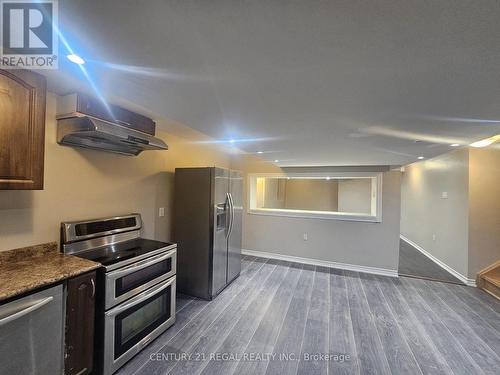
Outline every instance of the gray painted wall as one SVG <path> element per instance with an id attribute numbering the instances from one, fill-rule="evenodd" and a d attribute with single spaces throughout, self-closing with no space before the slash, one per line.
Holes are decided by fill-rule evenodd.
<path id="1" fill-rule="evenodd" d="M 469 176 L 468 171 L 469 155 L 467 149 L 461 149 L 456 151 L 431 159 L 406 166 L 402 176 L 401 199 L 401 234 L 412 241 L 443 262 L 464 276 L 468 275 L 468 212 Z M 448 198 L 442 197 L 443 192 L 447 192 Z"/>
<path id="2" fill-rule="evenodd" d="M 285 180 L 280 180 L 276 178 L 265 178 L 265 183 L 264 203 L 263 207 L 267 208 L 280 209 L 285 207 L 285 197 L 283 193 L 281 197 L 278 193 L 279 189 L 284 189 Z"/>
<path id="3" fill-rule="evenodd" d="M 478 272 L 499 260 L 500 260 L 500 148 L 491 147 L 483 149 L 470 149 L 469 158 L 470 171 L 469 178 L 469 278 L 474 278 Z"/>
<path id="4" fill-rule="evenodd" d="M 286 181 L 285 192 L 285 209 L 291 209 L 314 210 L 325 211 L 337 211 L 338 205 L 338 185 L 337 181 L 333 180 L 291 179 Z"/>
<path id="5" fill-rule="evenodd" d="M 382 222 L 378 223 L 272 216 L 247 213 L 248 201 L 245 201 L 245 211 L 243 221 L 243 248 L 246 249 L 321 260 L 394 270 L 398 269 L 399 251 L 400 207 L 400 191 L 401 173 L 397 171 L 383 173 Z M 266 166 L 260 162 L 252 162 L 234 162 L 233 167 L 249 173 L 277 172 L 275 167 Z M 308 233 L 308 241 L 303 240 L 303 233 Z M 247 182 L 244 189 L 248 189 Z"/>
<path id="6" fill-rule="evenodd" d="M 340 180 L 338 184 L 338 210 L 341 212 L 362 213 L 366 213 L 370 214 L 371 210 L 371 203 L 372 179 L 350 179 L 348 180 Z"/>

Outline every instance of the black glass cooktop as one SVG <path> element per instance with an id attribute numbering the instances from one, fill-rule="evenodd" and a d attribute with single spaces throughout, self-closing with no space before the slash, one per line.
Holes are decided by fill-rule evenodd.
<path id="1" fill-rule="evenodd" d="M 172 245 L 173 244 L 164 242 L 139 238 L 103 247 L 93 250 L 86 251 L 75 255 L 80 257 L 98 262 L 105 266 L 113 264 L 135 257 Z"/>

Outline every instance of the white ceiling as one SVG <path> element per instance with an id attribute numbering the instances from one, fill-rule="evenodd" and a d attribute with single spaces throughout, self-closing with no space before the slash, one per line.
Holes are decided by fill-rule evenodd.
<path id="1" fill-rule="evenodd" d="M 397 165 L 412 162 L 420 155 L 428 157 L 449 151 L 451 142 L 465 144 L 500 132 L 500 2 L 496 0 L 386 1 L 382 0 L 306 1 L 263 0 L 259 1 L 159 1 L 108 1 L 73 0 L 59 2 L 59 21 L 61 30 L 74 50 L 88 60 L 86 67 L 99 90 L 107 97 L 120 97 L 162 117 L 180 122 L 220 140 L 237 139 L 236 146 L 248 152 L 267 151 L 260 156 L 284 166 L 331 165 Z M 82 88 L 83 78 L 77 67 L 61 58 L 59 72 L 48 72 L 52 89 L 60 93 Z"/>

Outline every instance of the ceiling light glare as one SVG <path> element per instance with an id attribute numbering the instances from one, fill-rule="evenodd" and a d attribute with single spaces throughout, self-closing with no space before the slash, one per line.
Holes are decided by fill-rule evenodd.
<path id="1" fill-rule="evenodd" d="M 496 135 L 489 138 L 484 139 L 476 142 L 471 143 L 470 146 L 478 148 L 485 147 L 489 146 L 490 145 L 499 140 L 500 140 L 500 135 Z"/>
<path id="2" fill-rule="evenodd" d="M 70 54 L 68 55 L 67 56 L 68 60 L 76 64 L 81 65 L 85 64 L 85 60 L 79 56 L 75 54 Z"/>

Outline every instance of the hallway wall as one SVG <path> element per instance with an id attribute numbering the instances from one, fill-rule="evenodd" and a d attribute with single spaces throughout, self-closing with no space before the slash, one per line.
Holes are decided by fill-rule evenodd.
<path id="1" fill-rule="evenodd" d="M 469 255 L 468 259 L 469 265 L 469 278 L 475 277 L 478 272 L 497 261 L 500 260 L 500 147 L 492 147 L 483 149 L 470 149 L 469 158 L 470 165 L 469 176 Z"/>
<path id="2" fill-rule="evenodd" d="M 500 259 L 500 184 L 500 147 L 492 146 L 485 148 L 464 148 L 427 160 L 406 166 L 402 177 L 401 224 L 401 234 L 465 278 L 474 280 L 478 272 Z"/>
<path id="3" fill-rule="evenodd" d="M 402 175 L 401 198 L 401 234 L 459 273 L 464 276 L 468 276 L 468 214 L 469 174 L 468 170 L 469 160 L 468 149 L 461 149 L 434 158 L 406 166 Z M 443 198 L 443 193 L 447 193 L 447 198 Z"/>

